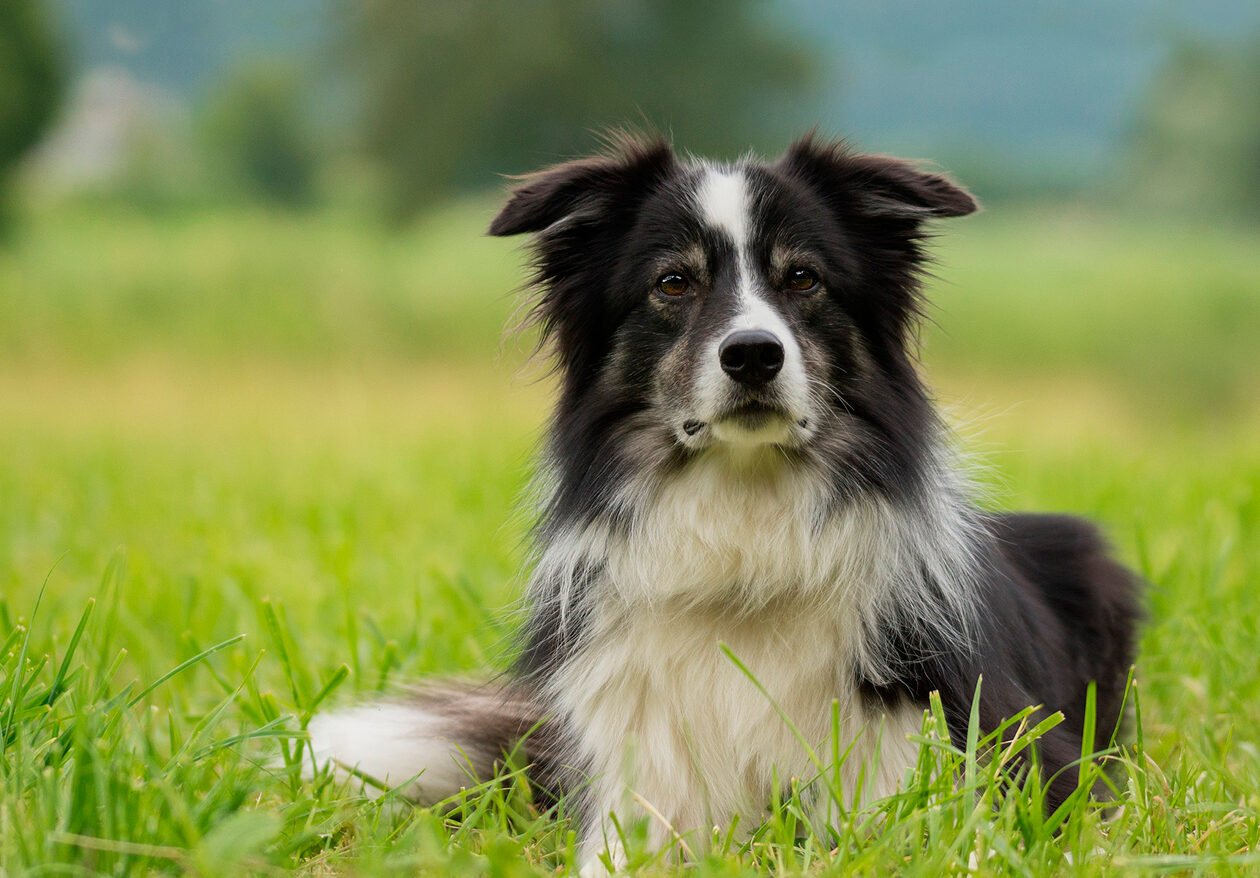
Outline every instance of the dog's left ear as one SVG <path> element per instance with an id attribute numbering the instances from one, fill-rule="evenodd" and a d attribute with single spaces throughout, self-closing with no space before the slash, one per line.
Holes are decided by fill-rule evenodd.
<path id="1" fill-rule="evenodd" d="M 779 162 L 781 170 L 805 178 L 829 199 L 841 198 L 851 210 L 868 216 L 916 220 L 965 216 L 980 208 L 975 198 L 964 188 L 944 175 L 921 170 L 908 161 L 890 156 L 861 154 L 851 151 L 843 141 L 821 142 L 811 134 L 794 143 Z"/>
<path id="2" fill-rule="evenodd" d="M 489 227 L 490 236 L 504 236 L 541 232 L 567 218 L 598 219 L 601 215 L 637 200 L 650 189 L 652 183 L 666 173 L 674 163 L 673 151 L 665 140 L 615 132 L 608 135 L 609 147 L 606 153 L 552 166 L 523 177 Z"/>

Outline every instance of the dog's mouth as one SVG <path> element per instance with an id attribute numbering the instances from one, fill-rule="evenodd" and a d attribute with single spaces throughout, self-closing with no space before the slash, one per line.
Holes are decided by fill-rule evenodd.
<path id="1" fill-rule="evenodd" d="M 807 418 L 795 416 L 783 406 L 762 400 L 744 400 L 723 410 L 710 420 L 688 419 L 681 423 L 683 443 L 690 445 L 698 440 L 707 445 L 709 440 L 736 445 L 798 444 L 806 438 L 810 424 Z"/>
<path id="2" fill-rule="evenodd" d="M 790 421 L 788 413 L 778 406 L 759 401 L 747 401 L 739 404 L 722 413 L 715 421 L 729 424 L 736 427 L 748 430 L 759 430 L 774 421 Z"/>

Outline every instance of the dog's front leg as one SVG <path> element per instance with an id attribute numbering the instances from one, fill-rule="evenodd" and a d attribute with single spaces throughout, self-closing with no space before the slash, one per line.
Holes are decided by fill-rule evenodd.
<path id="1" fill-rule="evenodd" d="M 579 864 L 582 876 L 604 876 L 624 870 L 628 865 L 627 839 L 639 839 L 647 852 L 655 852 L 678 861 L 689 859 L 694 855 L 695 831 L 684 838 L 678 822 L 687 818 L 677 807 L 670 807 L 667 803 L 694 796 L 695 791 L 682 788 L 658 791 L 661 808 L 654 804 L 651 797 L 622 783 L 595 785 L 590 792 L 590 805 L 585 809 L 589 816 L 582 824 Z M 685 828 L 695 830 L 699 828 L 688 823 Z"/>
<path id="2" fill-rule="evenodd" d="M 606 878 L 610 875 L 623 871 L 628 866 L 628 860 L 624 846 L 612 820 L 604 819 L 585 829 L 579 852 L 579 875 L 583 878 Z"/>

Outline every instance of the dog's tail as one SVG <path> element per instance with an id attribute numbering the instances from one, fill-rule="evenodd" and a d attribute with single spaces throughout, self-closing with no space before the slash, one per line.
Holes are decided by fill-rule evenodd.
<path id="1" fill-rule="evenodd" d="M 391 700 L 366 704 L 314 717 L 308 726 L 316 767 L 332 764 L 337 770 L 361 779 L 368 795 L 379 795 L 389 789 L 400 788 L 409 798 L 430 805 L 495 776 L 509 754 L 521 766 L 543 759 L 546 728 L 531 697 L 509 686 L 492 684 L 472 685 L 444 684 L 427 686 Z"/>

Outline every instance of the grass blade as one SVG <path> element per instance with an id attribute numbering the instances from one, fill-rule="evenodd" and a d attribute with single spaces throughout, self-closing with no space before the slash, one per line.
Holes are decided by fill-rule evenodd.
<path id="1" fill-rule="evenodd" d="M 212 646 L 181 663 L 171 670 L 164 674 L 129 700 L 126 705 L 128 709 L 132 708 L 149 694 L 168 681 L 186 670 L 205 660 L 214 654 L 244 639 L 246 635 L 242 633 Z"/>

